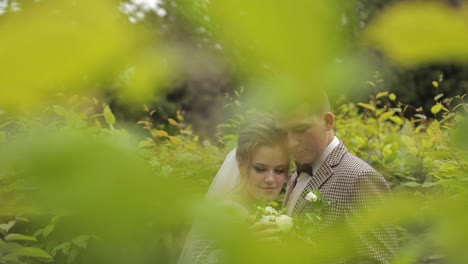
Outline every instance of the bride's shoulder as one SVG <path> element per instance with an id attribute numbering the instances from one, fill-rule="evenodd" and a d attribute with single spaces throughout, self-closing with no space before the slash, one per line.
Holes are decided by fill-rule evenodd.
<path id="1" fill-rule="evenodd" d="M 249 210 L 241 203 L 238 200 L 226 198 L 218 202 L 217 205 L 218 209 L 222 212 L 232 216 L 240 219 L 244 219 L 248 218 L 249 214 Z"/>

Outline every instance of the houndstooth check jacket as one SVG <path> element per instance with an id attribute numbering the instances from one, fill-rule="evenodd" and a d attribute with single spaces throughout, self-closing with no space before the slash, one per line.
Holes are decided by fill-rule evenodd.
<path id="1" fill-rule="evenodd" d="M 292 211 L 292 218 L 299 219 L 313 210 L 313 204 L 304 198 L 309 191 L 319 190 L 328 203 L 319 228 L 324 234 L 338 236 L 337 232 L 333 233 L 335 226 L 345 226 L 350 230 L 354 239 L 358 241 L 355 245 L 353 256 L 337 259 L 335 263 L 389 263 L 397 250 L 397 242 L 395 230 L 392 226 L 383 224 L 375 227 L 372 231 L 361 234 L 357 230 L 353 233 L 354 226 L 361 225 L 360 221 L 366 221 L 361 217 L 360 208 L 372 208 L 381 204 L 390 191 L 385 179 L 369 165 L 365 162 L 348 152 L 341 140 L 339 145 L 332 151 L 316 172 L 309 180 Z M 295 172 L 288 184 L 283 204 L 288 204 L 295 180 L 298 176 Z M 340 245 L 345 247 L 348 245 Z"/>

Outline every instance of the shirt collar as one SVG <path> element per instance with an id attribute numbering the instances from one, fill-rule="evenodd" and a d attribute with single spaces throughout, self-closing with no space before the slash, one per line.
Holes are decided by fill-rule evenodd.
<path id="1" fill-rule="evenodd" d="M 322 164 L 326 159 L 331 152 L 339 145 L 339 141 L 337 137 L 335 135 L 333 139 L 331 142 L 330 142 L 321 156 L 317 161 L 312 164 L 313 172 L 313 174 L 317 174 L 316 173 Z"/>

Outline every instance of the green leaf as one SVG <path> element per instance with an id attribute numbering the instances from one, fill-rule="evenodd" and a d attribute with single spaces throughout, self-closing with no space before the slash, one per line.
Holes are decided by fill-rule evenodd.
<path id="1" fill-rule="evenodd" d="M 436 101 L 437 101 L 442 97 L 445 95 L 442 93 L 439 94 L 434 97 L 435 102 Z"/>
<path id="2" fill-rule="evenodd" d="M 76 237 L 71 241 L 79 247 L 86 248 L 88 244 L 88 240 L 90 239 L 90 236 L 86 235 L 81 235 L 77 237 Z"/>
<path id="3" fill-rule="evenodd" d="M 383 122 L 387 120 L 389 117 L 393 116 L 395 112 L 393 111 L 389 111 L 387 112 L 386 112 L 379 116 L 378 119 L 379 122 Z"/>
<path id="4" fill-rule="evenodd" d="M 438 88 L 439 84 L 437 81 L 432 81 L 432 85 L 436 88 Z"/>
<path id="5" fill-rule="evenodd" d="M 467 9 L 459 8 L 453 8 L 441 1 L 399 1 L 399 3 L 388 8 L 377 16 L 367 28 L 367 38 L 391 58 L 396 61 L 408 65 L 446 61 L 465 61 L 468 57 L 468 28 L 466 25 Z"/>
<path id="6" fill-rule="evenodd" d="M 385 92 L 381 92 L 377 93 L 376 98 L 377 99 L 388 95 L 388 93 L 386 90 Z"/>
<path id="7" fill-rule="evenodd" d="M 376 109 L 375 106 L 374 106 L 370 104 L 359 102 L 357 105 L 370 110 L 373 111 L 377 110 Z"/>
<path id="8" fill-rule="evenodd" d="M 75 248 L 73 248 L 70 253 L 67 259 L 67 264 L 70 264 L 74 262 L 79 253 L 79 251 Z"/>
<path id="9" fill-rule="evenodd" d="M 412 187 L 418 187 L 422 185 L 416 182 L 407 182 L 402 184 L 405 186 Z"/>
<path id="10" fill-rule="evenodd" d="M 71 243 L 72 242 L 66 242 L 64 243 L 63 243 L 57 246 L 51 250 L 51 253 L 55 255 L 57 251 L 61 250 L 62 248 L 62 252 L 67 255 L 68 255 L 69 250 Z"/>
<path id="11" fill-rule="evenodd" d="M 393 93 L 392 92 L 389 96 L 389 98 L 391 101 L 395 101 L 396 99 L 396 95 Z"/>
<path id="12" fill-rule="evenodd" d="M 422 186 L 420 186 L 425 188 L 429 187 L 432 187 L 438 185 L 438 182 L 424 182 Z"/>
<path id="13" fill-rule="evenodd" d="M 0 229 L 4 230 L 5 232 L 9 232 L 9 231 L 16 223 L 16 221 L 10 221 L 6 224 L 0 224 Z"/>
<path id="14" fill-rule="evenodd" d="M 17 249 L 7 255 L 16 256 L 30 257 L 37 258 L 41 258 L 43 259 L 52 261 L 53 259 L 53 257 L 47 252 L 39 248 L 33 247 L 24 247 Z"/>
<path id="15" fill-rule="evenodd" d="M 56 225 L 50 224 L 48 225 L 44 228 L 44 229 L 42 233 L 43 237 L 45 238 L 54 230 L 55 226 Z"/>
<path id="16" fill-rule="evenodd" d="M 106 105 L 104 109 L 104 117 L 106 122 L 110 125 L 111 125 L 115 124 L 116 120 L 115 117 L 112 112 L 108 105 Z"/>
<path id="17" fill-rule="evenodd" d="M 437 104 L 431 107 L 431 112 L 434 114 L 436 114 L 441 111 L 442 107 L 442 106 L 441 104 Z"/>
<path id="18" fill-rule="evenodd" d="M 389 119 L 399 125 L 402 125 L 404 123 L 403 119 L 398 116 L 390 116 Z"/>
<path id="19" fill-rule="evenodd" d="M 33 235 L 33 236 L 37 237 L 38 235 L 42 234 L 43 230 L 43 228 L 39 228 L 41 229 L 36 230 Z"/>
<path id="20" fill-rule="evenodd" d="M 59 105 L 54 105 L 53 108 L 55 113 L 60 116 L 64 116 L 66 115 L 66 111 L 65 108 Z"/>
<path id="21" fill-rule="evenodd" d="M 37 239 L 33 236 L 21 235 L 23 234 L 10 233 L 5 236 L 5 240 L 8 241 L 37 241 Z"/>

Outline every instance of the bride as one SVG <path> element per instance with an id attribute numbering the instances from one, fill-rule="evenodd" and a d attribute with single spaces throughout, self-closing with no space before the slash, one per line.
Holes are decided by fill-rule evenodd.
<path id="1" fill-rule="evenodd" d="M 287 134 L 277 129 L 273 117 L 267 114 L 259 114 L 252 116 L 243 125 L 240 130 L 237 142 L 237 147 L 229 153 L 214 179 L 207 194 L 207 200 L 217 200 L 219 212 L 230 212 L 235 211 L 241 222 L 247 223 L 250 215 L 254 214 L 256 202 L 262 199 L 267 202 L 273 201 L 281 191 L 289 176 L 289 167 L 290 161 L 287 146 Z M 206 234 L 195 220 L 179 260 L 179 264 L 192 263 L 212 263 L 224 253 L 215 239 Z M 260 241 L 277 241 L 279 230 L 275 222 L 257 222 L 250 225 L 248 229 L 252 233 L 252 237 Z"/>

